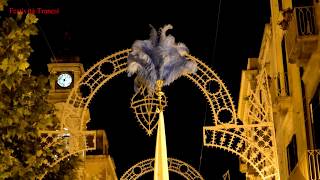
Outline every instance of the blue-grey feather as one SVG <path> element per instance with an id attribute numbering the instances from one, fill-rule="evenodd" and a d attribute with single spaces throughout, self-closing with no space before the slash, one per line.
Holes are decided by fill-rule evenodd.
<path id="1" fill-rule="evenodd" d="M 172 25 L 167 25 L 160 29 L 160 38 L 157 33 L 154 27 L 150 25 L 151 28 L 150 37 L 148 40 L 138 40 L 133 43 L 132 47 L 132 51 L 128 57 L 128 76 L 135 74 L 137 74 L 135 81 L 135 91 L 139 89 L 140 86 L 147 86 L 149 93 L 153 93 L 155 89 L 155 85 L 157 80 L 164 80 L 164 85 L 168 85 L 181 76 L 187 74 L 196 72 L 197 67 L 197 63 L 187 60 L 184 55 L 189 52 L 188 48 L 182 43 L 176 43 L 175 38 L 171 35 L 166 35 L 166 30 L 172 29 Z"/>

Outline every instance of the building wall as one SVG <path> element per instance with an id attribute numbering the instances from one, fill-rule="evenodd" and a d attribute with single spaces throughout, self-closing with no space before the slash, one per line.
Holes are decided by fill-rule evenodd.
<path id="1" fill-rule="evenodd" d="M 108 140 L 106 134 L 104 130 L 97 130 L 96 142 L 96 150 L 92 151 L 88 151 L 85 157 L 84 166 L 85 175 L 85 179 L 92 180 L 90 179 L 101 180 L 116 180 L 118 179 L 115 171 L 115 165 L 113 160 L 108 151 L 109 145 Z"/>
<path id="2" fill-rule="evenodd" d="M 294 179 L 299 180 L 306 179 L 310 179 L 308 155 L 308 150 L 313 149 L 312 140 L 312 136 L 308 130 L 310 125 L 310 108 L 307 108 L 319 84 L 320 78 L 320 65 L 319 26 L 320 22 L 315 19 L 314 24 L 316 28 L 315 33 L 299 35 L 297 24 L 302 23 L 297 21 L 296 9 L 292 8 L 292 0 L 270 0 L 271 14 L 271 23 L 266 25 L 264 33 L 259 56 L 256 60 L 255 66 L 252 66 L 254 58 L 249 58 L 247 70 L 244 70 L 242 74 L 240 95 L 239 102 L 239 116 L 246 124 L 245 110 L 246 112 L 245 99 L 247 86 L 252 80 L 254 70 L 258 71 L 265 68 L 270 78 L 270 90 L 273 107 L 274 125 L 276 133 L 276 140 L 278 159 L 280 174 L 280 179 Z M 288 166 L 290 159 L 288 156 L 288 147 L 295 143 L 290 144 L 294 135 L 296 138 L 296 145 L 297 163 L 291 172 Z M 315 1 L 312 7 L 306 6 L 299 9 L 302 13 L 306 11 L 310 12 L 314 10 L 314 14 L 311 14 L 312 18 L 317 18 L 320 14 L 320 4 Z M 294 9 L 291 14 L 291 18 L 287 27 L 281 25 L 280 23 L 287 19 L 282 12 L 289 8 Z M 247 172 L 247 176 L 251 179 L 258 179 L 258 177 L 253 177 L 252 172 Z M 311 20 L 307 26 L 310 25 Z"/>
<path id="3" fill-rule="evenodd" d="M 116 177 L 114 166 L 115 168 L 113 161 L 111 157 L 106 155 L 88 155 L 86 156 L 85 165 L 85 170 L 86 178 L 84 179 L 92 180 L 90 179 L 103 180 L 117 180 L 117 175 Z"/>

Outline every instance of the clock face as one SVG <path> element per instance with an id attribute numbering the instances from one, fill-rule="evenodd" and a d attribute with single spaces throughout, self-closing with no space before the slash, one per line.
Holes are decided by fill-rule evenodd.
<path id="1" fill-rule="evenodd" d="M 57 81 L 58 85 L 61 87 L 66 88 L 70 86 L 72 82 L 72 80 L 73 80 L 71 75 L 67 73 L 63 73 L 59 75 Z"/>

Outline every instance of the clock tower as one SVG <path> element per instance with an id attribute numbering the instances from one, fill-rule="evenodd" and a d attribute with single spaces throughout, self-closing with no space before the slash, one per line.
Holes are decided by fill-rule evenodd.
<path id="1" fill-rule="evenodd" d="M 80 62 L 80 58 L 76 56 L 72 56 L 62 56 L 55 59 L 51 59 L 51 63 L 48 64 L 48 70 L 51 76 L 50 81 L 50 87 L 48 99 L 48 102 L 54 104 L 56 110 L 56 114 L 59 120 L 62 116 L 63 108 L 72 89 L 79 80 L 84 73 L 85 72 L 83 66 Z M 115 170 L 115 165 L 113 160 L 108 151 L 108 147 L 109 147 L 105 131 L 103 130 L 96 130 L 96 151 L 83 152 L 80 156 L 82 160 L 77 169 L 77 176 L 81 179 L 118 180 Z M 90 113 L 88 108 L 84 109 L 85 113 L 84 120 L 86 123 L 90 118 Z M 75 122 L 75 124 L 79 124 L 80 120 L 80 116 L 76 115 L 71 117 L 70 121 Z"/>
<path id="2" fill-rule="evenodd" d="M 54 104 L 62 102 L 66 102 L 66 101 L 71 90 L 74 86 L 77 81 L 79 81 L 80 78 L 84 72 L 84 70 L 83 66 L 80 62 L 80 58 L 76 56 L 72 57 L 73 56 L 65 57 L 62 56 L 61 58 L 53 59 L 51 59 L 51 63 L 48 64 L 48 70 L 50 74 L 51 78 L 50 79 L 50 88 L 48 100 L 49 102 Z"/>
<path id="3" fill-rule="evenodd" d="M 80 62 L 80 58 L 78 56 L 74 56 L 73 49 L 73 44 L 71 40 L 71 34 L 65 31 L 63 45 L 65 46 L 56 53 L 56 58 L 52 58 L 51 63 L 47 64 L 50 75 L 50 88 L 48 98 L 48 102 L 55 105 L 56 111 L 56 115 L 58 119 L 62 118 L 62 112 L 68 97 L 74 87 L 81 77 L 85 72 L 83 66 Z M 97 130 L 95 139 L 96 143 L 96 151 L 89 153 L 88 157 L 84 151 L 80 156 L 83 161 L 79 166 L 77 175 L 83 179 L 101 179 L 116 180 L 118 179 L 115 172 L 115 166 L 113 160 L 107 150 L 109 146 L 107 141 L 106 134 L 103 130 Z M 73 114 L 68 120 L 72 127 L 76 129 L 75 127 L 80 124 L 80 118 L 81 118 L 79 114 Z M 87 107 L 84 111 L 84 122 L 88 122 L 90 118 L 90 112 Z M 85 139 L 80 141 L 83 142 L 87 142 L 89 145 L 92 140 L 86 139 L 88 137 L 81 137 Z M 87 131 L 86 127 L 83 131 Z M 72 134 L 71 134 L 69 138 L 72 138 Z M 79 93 L 81 97 L 81 92 L 76 92 Z"/>

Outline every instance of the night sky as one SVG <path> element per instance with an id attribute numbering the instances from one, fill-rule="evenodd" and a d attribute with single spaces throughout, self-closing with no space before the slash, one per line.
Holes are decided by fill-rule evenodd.
<path id="1" fill-rule="evenodd" d="M 149 23 L 158 28 L 166 24 L 172 24 L 174 29 L 167 31 L 175 37 L 177 42 L 184 42 L 189 49 L 191 54 L 199 58 L 212 68 L 223 80 L 233 97 L 236 107 L 239 91 L 241 70 L 246 68 L 247 58 L 258 56 L 264 25 L 269 22 L 270 15 L 269 0 L 225 1 L 196 1 L 191 2 L 177 1 L 173 4 L 168 1 L 128 2 L 96 1 L 30 0 L 21 1 L 16 0 L 8 4 L 11 8 L 59 8 L 59 14 L 38 14 L 39 21 L 38 26 L 40 30 L 38 36 L 32 38 L 32 44 L 34 51 L 30 59 L 32 69 L 34 74 L 48 74 L 46 65 L 50 62 L 50 58 L 64 53 L 66 48 L 72 49 L 67 52 L 79 56 L 86 70 L 101 59 L 118 51 L 130 48 L 135 39 L 148 39 L 150 30 Z M 168 157 L 177 158 L 188 163 L 200 172 L 205 179 L 222 179 L 222 175 L 229 169 L 232 179 L 245 179 L 238 170 L 239 161 L 236 156 L 221 150 L 203 147 L 201 165 L 200 160 L 202 145 L 202 125 L 210 125 L 211 121 L 209 111 L 204 97 L 194 84 L 185 78 L 180 78 L 164 90 L 168 99 L 168 106 L 165 110 L 165 120 L 167 137 Z M 90 105 L 91 121 L 87 126 L 91 129 L 105 129 L 109 140 L 109 151 L 114 160 L 118 177 L 137 162 L 154 157 L 155 135 L 148 137 L 140 127 L 130 107 L 130 100 L 133 94 L 133 77 L 128 78 L 126 74 L 122 74 L 101 88 Z M 65 32 L 68 32 L 71 42 L 64 40 Z M 217 22 L 220 2 L 220 7 L 219 22 Z M 150 179 L 150 175 L 144 177 L 141 179 Z M 173 180 L 182 178 L 174 176 Z M 4 13 L 9 14 L 7 8 Z"/>

